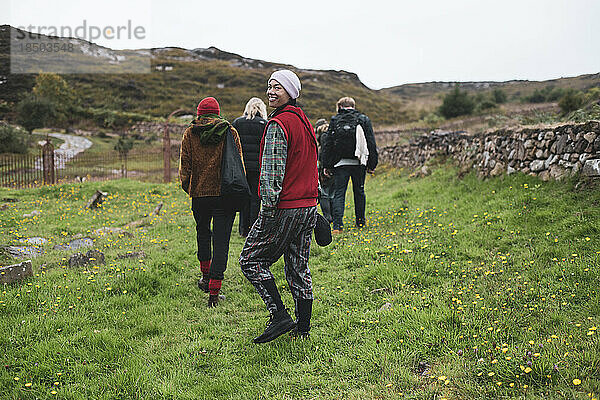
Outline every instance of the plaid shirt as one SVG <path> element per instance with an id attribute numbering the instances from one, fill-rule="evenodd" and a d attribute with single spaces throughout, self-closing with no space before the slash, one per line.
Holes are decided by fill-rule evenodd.
<path id="1" fill-rule="evenodd" d="M 260 193 L 262 205 L 266 207 L 276 207 L 279 202 L 279 196 L 281 192 L 285 173 L 287 154 L 287 141 L 283 129 L 275 122 L 270 122 L 267 128 L 264 139 L 264 146 L 262 156 L 260 176 Z"/>

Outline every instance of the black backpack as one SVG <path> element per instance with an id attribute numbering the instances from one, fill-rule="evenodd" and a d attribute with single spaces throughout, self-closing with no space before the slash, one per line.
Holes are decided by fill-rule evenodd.
<path id="1" fill-rule="evenodd" d="M 342 158 L 355 158 L 356 140 L 356 129 L 359 122 L 359 113 L 354 111 L 340 113 L 334 118 L 333 135 L 332 135 L 335 152 Z"/>

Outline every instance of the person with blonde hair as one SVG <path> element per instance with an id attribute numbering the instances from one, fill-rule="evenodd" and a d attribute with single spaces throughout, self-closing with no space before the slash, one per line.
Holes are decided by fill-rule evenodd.
<path id="1" fill-rule="evenodd" d="M 249 203 L 244 206 L 240 212 L 239 219 L 239 235 L 246 237 L 251 227 L 257 219 L 260 207 L 260 201 L 258 193 L 259 171 L 259 157 L 260 143 L 266 123 L 267 112 L 265 103 L 259 98 L 253 97 L 247 102 L 243 116 L 236 118 L 232 124 L 239 134 L 242 146 L 244 162 L 246 169 L 246 178 L 250 189 L 251 195 Z"/>

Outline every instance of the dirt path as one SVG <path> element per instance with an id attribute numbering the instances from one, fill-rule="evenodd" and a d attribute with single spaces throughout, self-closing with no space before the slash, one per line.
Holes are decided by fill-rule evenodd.
<path id="1" fill-rule="evenodd" d="M 76 156 L 78 154 L 93 146 L 93 142 L 86 138 L 78 136 L 60 133 L 50 133 L 47 135 L 64 141 L 57 150 L 55 148 L 55 168 L 60 169 L 64 169 L 66 163 Z M 40 159 L 36 161 L 36 169 L 42 169 L 42 161 Z M 45 140 L 38 143 L 44 144 Z"/>

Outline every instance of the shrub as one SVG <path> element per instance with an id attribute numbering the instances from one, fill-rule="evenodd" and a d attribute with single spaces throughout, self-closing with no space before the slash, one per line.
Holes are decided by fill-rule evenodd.
<path id="1" fill-rule="evenodd" d="M 114 149 L 119 153 L 121 157 L 126 158 L 129 151 L 132 149 L 134 142 L 132 138 L 122 136 L 118 138 L 118 142 L 115 144 Z"/>
<path id="2" fill-rule="evenodd" d="M 19 102 L 17 106 L 17 123 L 22 126 L 30 133 L 35 129 L 44 127 L 45 126 L 56 117 L 56 105 L 46 99 L 29 96 Z"/>
<path id="3" fill-rule="evenodd" d="M 9 125 L 0 124 L 0 153 L 17 153 L 22 154 L 27 153 L 28 149 L 29 141 L 27 137 L 23 133 L 17 129 Z"/>
<path id="4" fill-rule="evenodd" d="M 526 101 L 527 101 L 531 103 L 542 103 L 546 101 L 546 99 L 545 94 L 540 91 L 541 90 L 536 89 L 533 94 L 529 95 L 531 96 L 526 97 Z"/>
<path id="5" fill-rule="evenodd" d="M 9 103 L 3 100 L 0 100 L 0 118 L 4 118 L 11 110 L 11 107 Z"/>
<path id="6" fill-rule="evenodd" d="M 550 90 L 546 96 L 546 100 L 549 102 L 554 102 L 559 100 L 564 94 L 564 89 L 560 88 L 552 88 L 554 89 Z"/>
<path id="7" fill-rule="evenodd" d="M 585 109 L 579 109 L 574 112 L 569 119 L 570 120 L 576 122 L 585 122 L 591 120 L 600 120 L 600 105 L 595 104 L 590 107 Z"/>
<path id="8" fill-rule="evenodd" d="M 111 129 L 124 127 L 139 121 L 149 121 L 151 118 L 145 115 L 141 114 L 103 109 L 86 108 L 88 109 L 78 109 L 77 113 L 83 118 L 89 119 L 93 121 L 95 125 Z"/>
<path id="9" fill-rule="evenodd" d="M 492 100 L 494 99 L 485 99 L 478 103 L 476 107 L 479 110 L 488 110 L 493 108 L 496 107 L 497 103 Z"/>
<path id="10" fill-rule="evenodd" d="M 505 92 L 501 89 L 499 88 L 495 88 L 492 93 L 492 97 L 495 103 L 500 104 L 504 104 L 507 100 L 507 96 Z"/>
<path id="11" fill-rule="evenodd" d="M 430 129 L 435 128 L 439 126 L 444 120 L 444 118 L 437 114 L 433 113 L 428 113 L 420 120 Z"/>
<path id="12" fill-rule="evenodd" d="M 564 94 L 559 101 L 559 106 L 564 114 L 569 113 L 578 109 L 582 106 L 584 102 L 584 98 L 582 93 L 578 91 L 571 89 L 567 89 Z"/>
<path id="13" fill-rule="evenodd" d="M 457 84 L 452 92 L 448 93 L 444 98 L 443 102 L 438 111 L 446 118 L 451 118 L 462 115 L 468 115 L 473 112 L 475 105 L 473 100 L 466 91 L 461 91 Z"/>
<path id="14" fill-rule="evenodd" d="M 55 112 L 52 118 L 48 122 L 56 126 L 61 126 L 66 127 L 72 124 L 72 120 L 74 108 L 78 102 L 77 94 L 61 76 L 51 73 L 40 73 L 36 78 L 36 83 L 32 91 L 33 94 L 36 98 L 46 100 L 54 105 Z"/>
<path id="15" fill-rule="evenodd" d="M 600 100 L 600 87 L 593 87 L 588 90 L 585 94 L 585 103 L 597 100 Z"/>
<path id="16" fill-rule="evenodd" d="M 565 93 L 564 89 L 555 87 L 552 85 L 545 87 L 541 89 L 536 89 L 531 95 L 524 97 L 525 102 L 536 103 L 553 102 L 559 100 Z"/>

